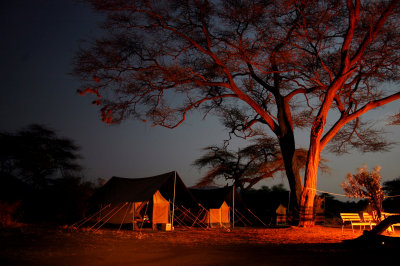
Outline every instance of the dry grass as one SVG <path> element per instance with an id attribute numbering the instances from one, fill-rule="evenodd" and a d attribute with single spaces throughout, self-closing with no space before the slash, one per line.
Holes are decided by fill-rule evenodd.
<path id="1" fill-rule="evenodd" d="M 187 229 L 177 228 L 172 232 L 153 231 L 146 228 L 140 232 L 126 230 L 122 231 L 103 229 L 97 232 L 83 230 L 73 231 L 63 228 L 37 227 L 27 227 L 23 229 L 0 231 L 0 261 L 2 265 L 26 265 L 30 264 L 41 265 L 308 265 L 312 264 L 325 265 L 344 265 L 342 260 L 363 262 L 367 265 L 374 260 L 380 261 L 380 265 L 385 265 L 385 261 L 389 262 L 395 254 L 392 249 L 358 246 L 351 246 L 343 245 L 342 241 L 356 238 L 361 235 L 361 231 L 353 233 L 351 229 L 346 228 L 342 234 L 341 228 L 316 226 L 311 228 L 288 227 L 284 228 L 236 228 L 231 231 L 220 229 Z M 392 236 L 400 236 L 398 233 Z"/>

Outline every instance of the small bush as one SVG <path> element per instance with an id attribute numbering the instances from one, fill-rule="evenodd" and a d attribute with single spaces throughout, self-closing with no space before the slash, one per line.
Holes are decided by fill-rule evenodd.
<path id="1" fill-rule="evenodd" d="M 21 203 L 21 201 L 10 202 L 0 201 L 0 228 L 9 228 L 18 227 L 21 225 L 17 220 L 19 210 Z"/>

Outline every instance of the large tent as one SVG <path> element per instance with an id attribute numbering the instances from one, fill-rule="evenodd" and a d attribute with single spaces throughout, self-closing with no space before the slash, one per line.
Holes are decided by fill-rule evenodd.
<path id="1" fill-rule="evenodd" d="M 94 193 L 90 200 L 92 206 L 100 207 L 95 217 L 102 224 L 108 223 L 115 224 L 121 224 L 132 223 L 134 227 L 138 225 L 140 226 L 147 222 L 151 224 L 154 230 L 155 227 L 169 228 L 166 226 L 174 223 L 174 218 L 175 206 L 184 206 L 188 209 L 197 207 L 197 203 L 186 187 L 179 175 L 175 171 L 155 176 L 143 178 L 131 178 L 113 177 L 103 186 Z"/>

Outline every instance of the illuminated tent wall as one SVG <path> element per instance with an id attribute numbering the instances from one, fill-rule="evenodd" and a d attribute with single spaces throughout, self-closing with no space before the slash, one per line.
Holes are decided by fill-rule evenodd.
<path id="1" fill-rule="evenodd" d="M 281 204 L 280 204 L 276 210 L 276 225 L 286 225 L 286 221 L 287 217 L 286 216 L 287 212 L 287 208 Z"/>
<path id="2" fill-rule="evenodd" d="M 100 211 L 96 219 L 101 219 L 105 222 L 113 224 L 121 224 L 141 222 L 145 222 L 147 217 L 152 224 L 154 229 L 157 224 L 165 225 L 173 221 L 172 213 L 173 209 L 172 203 L 175 195 L 175 204 L 186 206 L 189 208 L 197 205 L 197 204 L 176 171 L 167 173 L 151 177 L 141 178 L 131 178 L 113 177 L 103 186 L 94 193 L 90 200 L 91 205 L 95 205 L 101 208 L 108 205 L 107 210 Z"/>
<path id="3" fill-rule="evenodd" d="M 233 188 L 228 186 L 223 188 L 207 188 L 203 189 L 191 188 L 189 189 L 197 201 L 204 207 L 205 211 L 200 219 L 210 227 L 231 227 L 232 215 L 233 199 L 235 199 L 235 208 L 242 208 L 243 204 L 239 195 L 236 190 L 233 190 Z M 233 191 L 235 192 L 235 196 L 233 196 Z"/>
<path id="4" fill-rule="evenodd" d="M 225 200 L 219 208 L 211 208 L 210 207 L 207 221 L 208 220 L 210 227 L 216 227 L 221 226 L 230 227 L 230 207 L 226 204 Z"/>

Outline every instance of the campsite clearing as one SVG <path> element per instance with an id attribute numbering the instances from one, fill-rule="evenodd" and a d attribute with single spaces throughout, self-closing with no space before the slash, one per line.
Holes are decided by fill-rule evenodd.
<path id="1" fill-rule="evenodd" d="M 201 229 L 197 228 L 188 230 L 178 228 L 172 232 L 146 230 L 138 231 L 102 229 L 95 233 L 91 231 L 74 231 L 64 228 L 27 226 L 15 229 L 0 230 L 0 264 L 5 265 L 261 265 L 309 265 L 313 263 L 320 265 L 341 265 L 344 260 L 371 265 L 372 261 L 379 261 L 381 265 L 389 264 L 397 255 L 392 248 L 382 245 L 378 247 L 365 246 L 357 244 L 353 245 L 342 244 L 343 240 L 358 238 L 361 232 L 353 233 L 351 229 L 345 229 L 343 234 L 340 227 L 327 227 L 317 226 L 310 228 L 289 227 L 285 228 L 236 228 L 231 231 L 220 229 Z M 400 233 L 392 236 L 400 237 Z"/>

